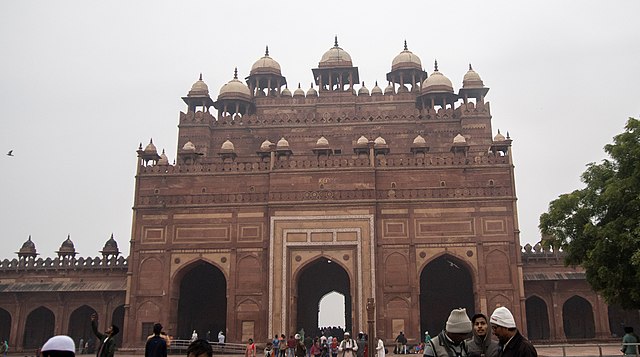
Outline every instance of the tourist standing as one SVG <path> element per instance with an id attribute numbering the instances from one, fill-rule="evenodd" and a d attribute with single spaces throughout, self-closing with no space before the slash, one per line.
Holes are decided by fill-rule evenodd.
<path id="1" fill-rule="evenodd" d="M 474 315 L 471 320 L 473 328 L 473 336 L 466 341 L 468 351 L 471 356 L 478 357 L 497 357 L 499 353 L 499 344 L 491 338 L 491 330 L 486 317 L 484 314 L 479 313 Z"/>
<path id="2" fill-rule="evenodd" d="M 338 341 L 336 337 L 332 337 L 330 347 L 331 357 L 337 357 L 338 353 L 338 350 L 339 346 Z"/>
<path id="3" fill-rule="evenodd" d="M 465 340 L 472 330 L 472 324 L 464 308 L 452 310 L 448 319 L 444 330 L 435 337 L 431 339 L 429 343 L 425 345 L 424 355 L 431 357 L 439 357 L 448 356 L 463 357 L 468 355 Z"/>
<path id="4" fill-rule="evenodd" d="M 344 332 L 344 339 L 341 341 L 338 350 L 340 354 L 341 351 L 341 357 L 356 357 L 356 353 L 358 349 L 357 343 L 352 339 L 349 332 Z"/>
<path id="5" fill-rule="evenodd" d="M 505 307 L 497 307 L 494 311 L 490 318 L 490 323 L 492 328 L 493 334 L 498 337 L 501 348 L 500 357 L 537 357 L 537 352 L 534 346 L 525 338 L 520 334 L 516 327 L 515 321 L 510 311 Z"/>
<path id="6" fill-rule="evenodd" d="M 287 357 L 294 357 L 295 355 L 296 344 L 296 340 L 293 335 L 290 335 L 288 340 L 287 341 Z"/>
<path id="7" fill-rule="evenodd" d="M 167 344 L 165 339 L 161 336 L 162 326 L 160 323 L 155 323 L 153 327 L 153 336 L 147 340 L 145 347 L 145 357 L 167 357 Z"/>
<path id="8" fill-rule="evenodd" d="M 625 334 L 623 337 L 622 342 L 623 344 L 621 350 L 624 355 L 637 355 L 637 343 L 640 342 L 637 337 L 634 331 L 633 327 L 626 326 L 624 329 Z"/>
<path id="9" fill-rule="evenodd" d="M 288 349 L 288 342 L 286 338 L 285 334 L 281 334 L 280 338 L 279 339 L 279 357 L 288 357 L 286 356 Z"/>
<path id="10" fill-rule="evenodd" d="M 295 347 L 294 356 L 297 357 L 306 357 L 306 348 L 302 340 L 301 341 L 301 336 L 300 334 L 296 334 L 294 339 L 295 343 Z"/>
<path id="11" fill-rule="evenodd" d="M 192 333 L 192 335 L 190 341 L 191 342 L 193 342 L 198 339 L 198 334 L 195 329 L 194 329 Z"/>
<path id="12" fill-rule="evenodd" d="M 250 338 L 246 347 L 245 353 L 245 357 L 256 357 L 256 346 L 252 338 Z"/>
<path id="13" fill-rule="evenodd" d="M 91 314 L 91 327 L 94 334 L 100 341 L 100 344 L 97 353 L 97 357 L 113 357 L 116 349 L 114 337 L 119 332 L 119 328 L 115 325 L 112 324 L 105 332 L 104 334 L 100 333 L 97 328 L 98 324 L 98 314 Z"/>
<path id="14" fill-rule="evenodd" d="M 385 351 L 384 344 L 383 340 L 379 337 L 377 339 L 376 353 L 376 357 L 385 357 Z"/>

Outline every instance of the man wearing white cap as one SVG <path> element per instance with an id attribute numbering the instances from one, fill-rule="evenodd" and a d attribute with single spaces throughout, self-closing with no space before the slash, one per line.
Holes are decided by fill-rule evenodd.
<path id="1" fill-rule="evenodd" d="M 533 345 L 525 338 L 517 330 L 514 318 L 511 312 L 505 307 L 497 307 L 494 311 L 490 318 L 490 323 L 494 334 L 498 337 L 501 348 L 500 357 L 537 357 L 537 352 Z"/>
<path id="2" fill-rule="evenodd" d="M 464 308 L 452 310 L 448 319 L 444 330 L 437 336 L 431 339 L 426 345 L 424 355 L 431 357 L 463 357 L 468 356 L 465 340 L 472 330 L 472 324 Z"/>
<path id="3" fill-rule="evenodd" d="M 59 335 L 51 337 L 42 347 L 41 350 L 41 355 L 44 357 L 75 357 L 75 345 L 73 340 L 71 337 L 64 335 Z"/>
<path id="4" fill-rule="evenodd" d="M 355 353 L 358 349 L 357 343 L 352 339 L 349 332 L 344 332 L 344 338 L 341 342 L 338 349 L 338 357 L 355 357 L 356 355 Z"/>

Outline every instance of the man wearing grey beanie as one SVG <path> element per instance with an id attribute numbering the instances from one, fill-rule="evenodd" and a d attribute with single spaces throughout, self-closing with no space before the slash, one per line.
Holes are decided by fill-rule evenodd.
<path id="1" fill-rule="evenodd" d="M 444 330 L 437 336 L 431 339 L 426 345 L 424 355 L 430 357 L 464 357 L 468 356 L 465 340 L 472 330 L 472 324 L 464 308 L 461 308 L 452 310 L 448 319 Z"/>

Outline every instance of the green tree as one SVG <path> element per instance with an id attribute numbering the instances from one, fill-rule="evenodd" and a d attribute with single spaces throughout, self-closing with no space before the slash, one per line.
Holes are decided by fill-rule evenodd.
<path id="1" fill-rule="evenodd" d="M 595 290 L 603 296 L 609 304 L 617 304 L 626 309 L 640 309 L 640 121 L 630 117 L 623 132 L 614 137 L 614 143 L 606 145 L 604 149 L 610 158 L 603 160 L 600 164 L 590 163 L 581 178 L 587 187 L 560 196 L 549 204 L 548 212 L 541 214 L 539 227 L 545 239 L 543 244 L 562 249 L 565 254 L 565 264 L 575 266 L 580 265 L 585 269 L 587 280 Z"/>

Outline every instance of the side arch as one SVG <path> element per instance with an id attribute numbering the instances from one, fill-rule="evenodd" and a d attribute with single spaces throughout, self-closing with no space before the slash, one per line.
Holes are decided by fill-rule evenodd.
<path id="1" fill-rule="evenodd" d="M 43 306 L 40 306 L 29 313 L 26 320 L 24 333 L 23 346 L 26 349 L 36 349 L 41 347 L 47 339 L 54 335 L 55 321 L 55 315 L 51 310 Z"/>
<path id="2" fill-rule="evenodd" d="M 563 322 L 565 335 L 567 339 L 580 339 L 595 338 L 595 327 L 593 310 L 591 303 L 583 297 L 575 295 L 565 301 L 562 308 Z"/>
<path id="3" fill-rule="evenodd" d="M 525 303 L 527 323 L 527 329 L 529 340 L 548 340 L 550 337 L 549 321 L 548 312 L 548 307 L 545 301 L 541 298 L 535 295 L 533 295 L 526 299 Z"/>
<path id="4" fill-rule="evenodd" d="M 0 341 L 10 341 L 10 334 L 12 323 L 12 317 L 10 313 L 6 310 L 2 308 L 0 308 Z"/>

